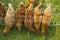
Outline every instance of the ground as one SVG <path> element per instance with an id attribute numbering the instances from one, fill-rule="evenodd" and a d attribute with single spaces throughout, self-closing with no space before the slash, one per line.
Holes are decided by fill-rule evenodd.
<path id="1" fill-rule="evenodd" d="M 60 40 L 60 0 L 40 0 L 39 2 L 41 2 L 43 4 L 43 8 L 46 8 L 47 5 L 47 3 L 51 3 L 52 4 L 52 22 L 51 25 L 48 27 L 48 29 L 46 30 L 46 33 L 45 33 L 45 40 Z M 41 33 L 40 34 L 35 34 L 35 33 L 33 33 L 26 29 L 24 25 L 24 23 L 22 27 L 22 31 L 20 32 L 18 30 L 16 26 L 15 23 L 14 26 L 11 29 L 10 31 L 6 33 L 6 36 L 4 36 L 2 35 L 2 31 L 3 31 L 4 27 L 3 25 L 0 25 L 0 40 L 43 40 L 43 37 L 42 36 Z M 11 3 L 16 11 L 16 9 L 18 5 L 22 1 L 25 3 L 26 6 L 26 3 L 27 3 L 26 0 L 1 0 L 4 4 L 5 5 L 5 8 L 7 11 L 8 3 Z M 44 9 L 43 9 L 44 10 Z M 41 28 L 41 27 L 40 27 Z M 41 30 L 41 29 L 40 29 Z M 41 32 L 41 31 L 40 32 Z"/>

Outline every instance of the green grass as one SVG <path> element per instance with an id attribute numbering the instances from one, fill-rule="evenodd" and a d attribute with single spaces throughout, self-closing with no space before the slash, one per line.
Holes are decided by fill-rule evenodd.
<path id="1" fill-rule="evenodd" d="M 60 40 L 60 25 L 57 24 L 60 24 L 60 0 L 40 0 L 39 2 L 43 3 L 43 8 L 46 8 L 47 4 L 47 3 L 51 3 L 52 5 L 52 18 L 53 16 L 51 26 L 50 25 L 46 31 L 45 36 L 46 40 L 49 40 L 47 39 L 52 40 Z M 19 32 L 16 26 L 14 25 L 9 32 L 6 33 L 6 36 L 4 36 L 3 37 L 2 32 L 4 28 L 4 26 L 0 25 L 0 40 L 43 40 L 42 37 L 42 35 L 40 34 L 36 35 L 36 34 L 29 31 L 24 27 L 26 26 L 22 26 L 22 32 Z M 17 7 L 20 2 L 23 1 L 25 4 L 25 6 L 27 2 L 25 1 L 27 0 L 0 0 L 4 3 L 5 7 L 5 8 L 7 11 L 8 3 L 11 3 L 13 6 L 16 11 L 16 9 Z M 28 32 L 29 32 L 29 33 L 28 34 Z"/>

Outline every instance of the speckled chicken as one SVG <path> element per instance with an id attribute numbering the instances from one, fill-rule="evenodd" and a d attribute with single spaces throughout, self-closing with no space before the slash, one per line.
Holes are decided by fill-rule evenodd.
<path id="1" fill-rule="evenodd" d="M 35 29 L 32 27 L 33 23 L 33 4 L 31 2 L 30 4 L 26 10 L 25 11 L 25 24 L 26 28 L 33 32 L 35 32 Z"/>
<path id="2" fill-rule="evenodd" d="M 52 17 L 51 10 L 51 5 L 50 3 L 46 9 L 45 9 L 43 13 L 44 13 L 42 20 L 42 34 L 44 34 L 49 25 L 51 21 L 51 15 Z"/>
<path id="3" fill-rule="evenodd" d="M 40 3 L 36 8 L 35 6 L 34 13 L 34 25 L 37 31 L 39 32 L 40 26 L 40 24 L 42 20 L 42 4 Z"/>
<path id="4" fill-rule="evenodd" d="M 4 5 L 0 0 L 0 22 L 4 22 L 4 19 L 6 14 L 4 6 Z"/>
<path id="5" fill-rule="evenodd" d="M 25 7 L 23 2 L 21 2 L 18 6 L 18 8 L 16 10 L 16 24 L 18 28 L 19 31 L 21 31 L 21 27 L 23 22 L 24 24 L 25 14 Z"/>
<path id="6" fill-rule="evenodd" d="M 15 12 L 11 4 L 9 2 L 8 6 L 7 15 L 6 13 L 5 20 L 5 27 L 3 31 L 3 35 L 4 34 L 8 31 L 9 31 L 13 24 L 14 24 L 15 20 Z"/>

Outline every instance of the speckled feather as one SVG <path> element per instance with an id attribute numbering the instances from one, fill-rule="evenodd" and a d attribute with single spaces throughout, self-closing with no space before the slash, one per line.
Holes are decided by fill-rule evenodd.
<path id="1" fill-rule="evenodd" d="M 47 8 L 44 10 L 44 14 L 42 20 L 42 34 L 44 34 L 46 29 L 47 29 L 50 24 L 51 20 L 51 15 L 52 17 L 51 10 L 51 4 L 49 4 Z"/>
<path id="2" fill-rule="evenodd" d="M 0 21 L 3 22 L 4 22 L 4 20 L 6 13 L 4 6 L 4 5 L 0 0 Z"/>
<path id="3" fill-rule="evenodd" d="M 25 6 L 23 2 L 21 2 L 18 6 L 18 8 L 16 10 L 16 17 L 15 15 L 16 19 L 16 24 L 18 28 L 19 32 L 21 30 L 21 26 L 23 22 L 24 24 L 25 16 Z"/>
<path id="4" fill-rule="evenodd" d="M 36 8 L 35 6 L 34 13 L 34 25 L 37 31 L 39 31 L 40 27 L 40 24 L 42 20 L 42 11 L 41 7 L 42 9 L 42 4 L 40 3 Z"/>
<path id="5" fill-rule="evenodd" d="M 33 4 L 31 2 L 30 4 L 26 10 L 25 11 L 25 25 L 27 29 L 33 32 L 35 32 L 35 29 L 32 27 L 33 23 Z"/>
<path id="6" fill-rule="evenodd" d="M 3 34 L 4 34 L 8 31 L 9 31 L 13 24 L 14 24 L 15 20 L 15 12 L 11 4 L 9 2 L 8 6 L 7 15 L 6 13 L 5 20 L 5 25 L 6 23 L 4 30 L 3 29 Z"/>

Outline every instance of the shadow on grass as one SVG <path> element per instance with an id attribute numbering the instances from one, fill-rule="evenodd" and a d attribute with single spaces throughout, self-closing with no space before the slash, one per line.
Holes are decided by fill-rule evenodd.
<path id="1" fill-rule="evenodd" d="M 16 24 L 13 25 L 12 28 L 6 33 L 6 36 L 3 36 L 2 33 L 0 33 L 0 38 L 1 38 L 1 40 L 3 40 L 3 37 L 5 40 L 8 40 L 9 39 L 9 40 L 12 40 L 13 39 L 14 40 L 15 39 L 15 40 L 18 39 L 18 40 L 38 40 L 42 38 L 42 35 L 41 34 L 36 34 L 29 31 L 28 29 L 26 29 L 24 24 L 22 25 L 21 32 L 18 31 L 18 28 L 16 27 Z M 4 29 L 4 26 L 2 26 L 2 29 L 0 30 L 2 32 L 3 29 Z M 16 39 L 15 38 L 16 38 Z"/>
<path id="2" fill-rule="evenodd" d="M 45 36 L 44 40 L 50 40 L 48 39 L 55 36 L 56 26 L 52 24 L 54 23 L 52 21 L 51 23 L 51 27 L 50 25 L 46 31 L 44 36 Z"/>
<path id="3" fill-rule="evenodd" d="M 19 32 L 17 27 L 16 24 L 14 24 L 11 29 L 7 32 L 5 37 L 2 35 L 1 34 L 3 33 L 0 33 L 1 40 L 3 40 L 4 37 L 6 40 L 8 40 L 10 38 L 15 39 L 13 38 L 16 37 L 16 39 L 23 40 L 38 40 L 42 39 L 42 34 L 40 33 L 41 34 L 36 34 L 31 32 L 27 29 L 26 29 L 24 24 L 22 25 L 21 32 Z M 52 22 L 51 21 L 51 26 L 49 26 L 45 33 L 44 38 L 44 40 L 50 40 L 48 39 L 55 36 L 56 26 L 52 24 L 54 23 Z M 0 31 L 0 32 L 3 32 L 1 30 L 5 29 L 4 28 L 4 24 L 3 27 L 1 24 Z M 17 36 L 19 37 L 17 39 L 16 35 Z M 40 31 L 41 33 L 41 29 L 40 27 Z M 11 40 L 12 39 L 10 39 L 10 40 Z"/>

